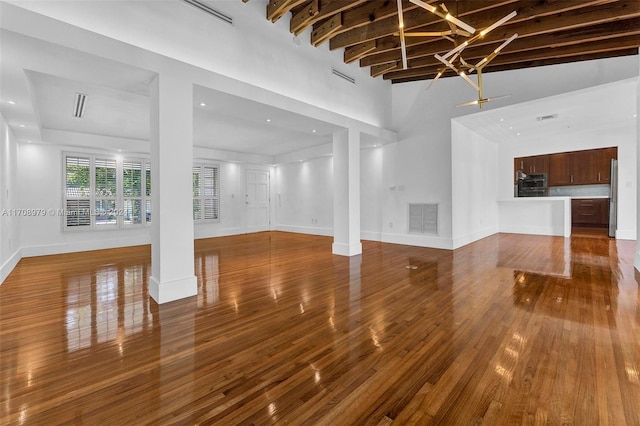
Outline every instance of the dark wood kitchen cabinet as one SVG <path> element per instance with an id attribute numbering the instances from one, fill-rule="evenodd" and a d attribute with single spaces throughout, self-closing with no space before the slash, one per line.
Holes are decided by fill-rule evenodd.
<path id="1" fill-rule="evenodd" d="M 609 198 L 594 198 L 592 199 L 572 199 L 572 225 L 583 226 L 607 226 L 609 218 Z"/>
<path id="2" fill-rule="evenodd" d="M 610 165 L 611 159 L 617 159 L 617 147 L 578 151 L 553 154 L 549 155 L 549 173 L 548 182 L 549 186 L 584 185 L 601 184 L 605 184 L 609 183 L 610 175 Z"/>
<path id="3" fill-rule="evenodd" d="M 515 171 L 520 170 L 527 174 L 547 174 L 549 171 L 549 155 L 536 155 L 538 156 L 521 157 L 515 158 L 514 163 Z"/>
<path id="4" fill-rule="evenodd" d="M 550 154 L 548 184 L 550 186 L 564 186 L 573 184 L 573 162 L 574 158 L 573 153 Z"/>
<path id="5" fill-rule="evenodd" d="M 599 150 L 600 152 L 599 164 L 599 168 L 598 172 L 600 173 L 599 178 L 599 183 L 603 183 L 607 184 L 610 183 L 611 161 L 613 159 L 617 159 L 617 147 L 612 147 Z"/>

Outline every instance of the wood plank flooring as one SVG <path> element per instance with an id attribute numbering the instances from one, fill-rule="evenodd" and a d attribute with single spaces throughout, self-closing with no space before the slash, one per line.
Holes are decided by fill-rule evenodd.
<path id="1" fill-rule="evenodd" d="M 198 296 L 158 306 L 148 296 L 147 281 L 150 270 L 150 251 L 148 246 L 23 259 L 0 288 L 0 424 L 33 425 L 78 424 L 96 425 L 178 424 L 255 425 L 279 424 L 374 425 L 403 424 L 576 425 L 640 425 L 640 274 L 633 269 L 635 242 L 585 237 L 564 238 L 498 234 L 454 251 L 448 251 L 363 241 L 363 255 L 350 258 L 331 255 L 331 238 L 276 232 L 197 240 L 195 264 L 199 287 Z"/>

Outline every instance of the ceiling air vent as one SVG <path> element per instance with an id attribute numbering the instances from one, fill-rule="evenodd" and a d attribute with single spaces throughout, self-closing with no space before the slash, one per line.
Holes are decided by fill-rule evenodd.
<path id="1" fill-rule="evenodd" d="M 332 69 L 332 74 L 336 75 L 336 76 L 341 78 L 353 84 L 355 84 L 355 79 L 333 68 Z"/>
<path id="2" fill-rule="evenodd" d="M 549 115 L 541 116 L 537 117 L 537 121 L 541 121 L 558 118 L 559 116 L 559 114 L 553 114 Z"/>
<path id="3" fill-rule="evenodd" d="M 210 7 L 204 3 L 200 1 L 196 0 L 182 0 L 186 3 L 194 7 L 198 8 L 198 9 L 215 17 L 220 20 L 225 22 L 233 26 L 233 18 L 221 12 Z"/>
<path id="4" fill-rule="evenodd" d="M 82 118 L 83 115 L 85 110 L 86 102 L 87 95 L 85 94 L 80 93 L 76 93 L 75 100 L 73 116 L 78 118 Z"/>

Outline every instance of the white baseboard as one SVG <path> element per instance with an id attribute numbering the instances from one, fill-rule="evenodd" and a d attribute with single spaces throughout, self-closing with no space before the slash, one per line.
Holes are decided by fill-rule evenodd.
<path id="1" fill-rule="evenodd" d="M 18 249 L 5 263 L 0 266 L 0 286 L 4 281 L 18 264 L 22 257 L 22 250 Z"/>
<path id="2" fill-rule="evenodd" d="M 245 233 L 243 229 L 239 227 L 229 228 L 223 228 L 219 229 L 213 228 L 205 229 L 201 229 L 200 230 L 198 226 L 194 226 L 194 239 L 201 239 L 218 237 L 244 234 Z"/>
<path id="3" fill-rule="evenodd" d="M 348 244 L 332 243 L 332 253 L 337 255 L 346 256 L 354 256 L 362 254 L 362 245 L 359 241 L 358 243 Z"/>
<path id="4" fill-rule="evenodd" d="M 196 275 L 172 281 L 160 283 L 154 276 L 149 277 L 149 295 L 159 304 L 161 304 L 197 295 L 197 280 Z"/>
<path id="5" fill-rule="evenodd" d="M 429 236 L 409 234 L 399 234 L 383 233 L 381 237 L 382 242 L 415 246 L 453 250 L 453 242 L 451 239 L 434 236 Z"/>
<path id="6" fill-rule="evenodd" d="M 96 233 L 95 239 L 87 241 L 76 242 L 70 241 L 56 244 L 22 247 L 22 257 L 29 257 L 69 253 L 77 252 L 98 250 L 115 248 L 151 244 L 151 237 L 146 235 L 132 238 L 106 239 L 100 239 L 100 234 Z"/>
<path id="7" fill-rule="evenodd" d="M 376 241 L 381 241 L 382 237 L 382 233 L 377 231 L 361 231 L 361 240 Z"/>
<path id="8" fill-rule="evenodd" d="M 503 226 L 505 225 L 499 227 L 499 232 L 504 233 L 524 234 L 531 235 L 561 236 L 564 237 L 565 231 L 563 227 L 549 227 L 518 225 Z"/>
<path id="9" fill-rule="evenodd" d="M 453 249 L 456 249 L 471 243 L 482 239 L 492 235 L 498 233 L 498 227 L 490 227 L 492 228 L 487 228 L 471 233 L 461 236 L 453 238 Z"/>
<path id="10" fill-rule="evenodd" d="M 331 228 L 308 227 L 283 225 L 277 224 L 274 230 L 287 232 L 307 234 L 325 236 L 333 236 L 333 229 Z"/>
<path id="11" fill-rule="evenodd" d="M 624 229 L 617 229 L 616 232 L 616 239 L 629 240 L 635 240 L 637 239 L 635 230 Z"/>

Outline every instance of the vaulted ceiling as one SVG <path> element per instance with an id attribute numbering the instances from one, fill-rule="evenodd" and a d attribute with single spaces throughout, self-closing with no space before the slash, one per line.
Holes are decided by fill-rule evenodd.
<path id="1" fill-rule="evenodd" d="M 485 36 L 474 41 L 463 52 L 464 61 L 476 64 L 516 32 L 518 36 L 483 71 L 489 72 L 638 54 L 640 43 L 640 0 L 431 0 L 425 2 L 440 7 L 443 3 L 450 14 L 477 29 L 485 28 L 514 11 L 517 15 Z M 274 22 L 289 15 L 291 33 L 298 36 L 310 27 L 310 43 L 317 46 L 327 42 L 331 50 L 343 50 L 345 63 L 359 61 L 360 67 L 370 67 L 370 74 L 396 83 L 434 78 L 444 66 L 433 54 L 444 54 L 466 39 L 463 35 L 449 36 L 449 40 L 441 36 L 406 37 L 407 69 L 403 69 L 397 0 L 269 0 L 266 9 L 266 18 Z M 409 1 L 401 0 L 405 32 L 442 32 L 451 29 L 446 21 Z M 448 68 L 443 77 L 455 74 Z"/>

